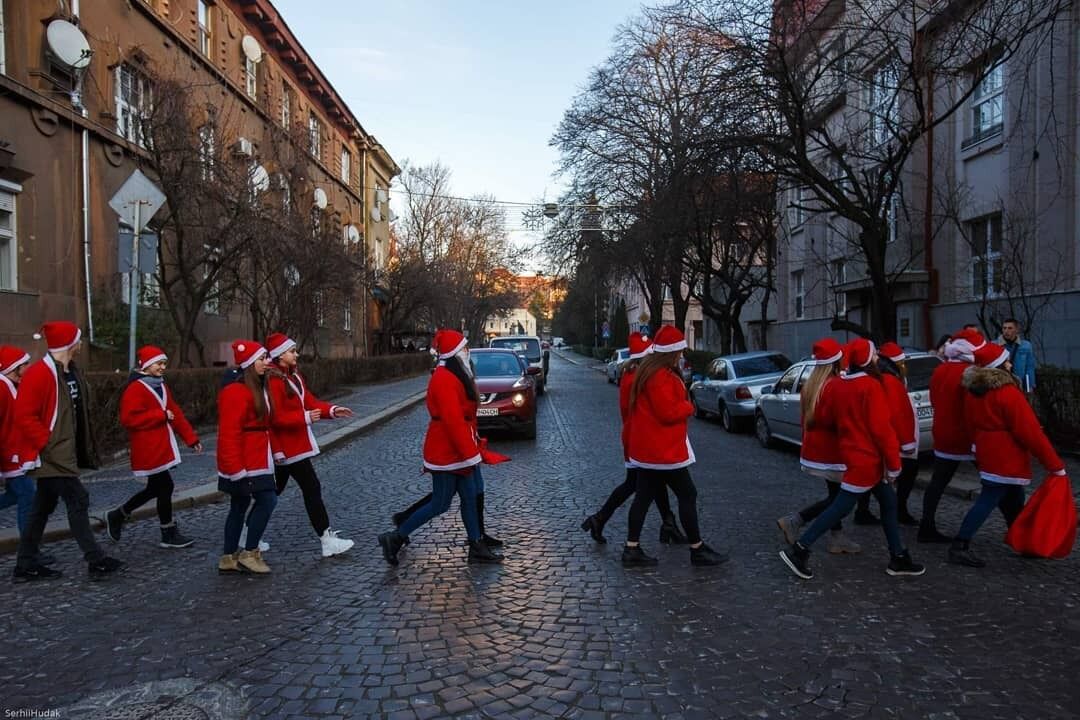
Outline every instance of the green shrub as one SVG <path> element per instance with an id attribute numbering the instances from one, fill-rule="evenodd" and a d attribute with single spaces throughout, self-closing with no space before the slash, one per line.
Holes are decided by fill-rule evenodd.
<path id="1" fill-rule="evenodd" d="M 1072 451 L 1080 451 L 1080 370 L 1045 366 L 1038 367 L 1036 378 L 1035 406 L 1046 431 L 1059 447 Z"/>

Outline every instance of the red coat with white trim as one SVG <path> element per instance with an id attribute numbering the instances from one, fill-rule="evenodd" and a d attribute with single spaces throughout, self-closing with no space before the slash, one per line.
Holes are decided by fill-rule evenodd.
<path id="1" fill-rule="evenodd" d="M 39 466 L 40 453 L 47 445 L 56 421 L 58 397 L 58 377 L 55 362 L 49 354 L 26 369 L 21 380 L 15 404 L 15 420 L 17 432 L 17 454 L 23 471 L 27 472 Z"/>
<path id="2" fill-rule="evenodd" d="M 840 381 L 838 377 L 829 377 L 822 386 L 815 411 L 815 422 L 809 427 L 802 418 L 803 433 L 800 454 L 800 462 L 804 469 L 812 474 L 823 473 L 841 473 L 846 470 L 839 446 L 839 438 L 834 427 L 824 424 L 821 420 L 823 408 L 826 417 L 831 417 L 829 409 L 833 401 L 836 385 Z"/>
<path id="3" fill-rule="evenodd" d="M 879 381 L 862 371 L 845 375 L 833 385 L 835 395 L 825 408 L 818 407 L 815 421 L 834 427 L 839 438 L 841 456 L 847 468 L 841 483 L 843 489 L 853 492 L 864 492 L 874 487 L 882 478 L 886 471 L 893 476 L 898 475 L 901 468 L 898 441 L 891 425 L 889 407 L 883 386 Z"/>
<path id="4" fill-rule="evenodd" d="M 336 407 L 317 398 L 307 389 L 306 384 L 299 372 L 274 365 L 283 375 L 267 373 L 267 388 L 270 401 L 270 429 L 272 437 L 274 461 L 279 464 L 289 464 L 318 455 L 320 450 L 311 427 L 313 423 L 312 410 L 319 410 L 323 419 L 331 418 Z"/>
<path id="5" fill-rule="evenodd" d="M 964 407 L 966 391 L 961 383 L 964 371 L 973 365 L 967 362 L 950 360 L 942 363 L 934 370 L 930 382 L 930 398 L 934 413 L 932 426 L 933 448 L 935 456 L 955 460 L 970 460 L 974 457 L 971 450 L 972 440 L 964 413 Z"/>
<path id="6" fill-rule="evenodd" d="M 15 405 L 17 394 L 17 389 L 13 382 L 5 376 L 0 375 L 0 478 L 20 477 L 24 472 L 18 459 L 19 436 L 15 420 Z"/>
<path id="7" fill-rule="evenodd" d="M 450 472 L 470 467 L 482 463 L 476 417 L 477 402 L 468 398 L 461 380 L 442 364 L 434 370 L 428 386 L 426 404 L 431 419 L 423 445 L 424 468 L 433 472 Z"/>
<path id="8" fill-rule="evenodd" d="M 1041 428 L 1039 421 L 1012 374 L 1001 368 L 987 368 L 971 366 L 963 373 L 963 386 L 965 390 L 965 414 L 973 436 L 976 464 L 983 480 L 1004 484 L 1029 485 L 1033 476 L 1030 459 L 1033 454 L 1047 471 L 1063 475 L 1066 467 Z"/>
<path id="9" fill-rule="evenodd" d="M 199 442 L 199 438 L 164 383 L 161 387 L 163 395 L 159 396 L 151 386 L 141 379 L 147 376 L 136 373 L 122 394 L 119 409 L 120 423 L 128 432 L 130 447 L 130 463 L 135 477 L 143 477 L 162 472 L 181 463 L 176 433 L 189 448 Z M 174 420 L 168 421 L 167 410 L 172 412 Z"/>
<path id="10" fill-rule="evenodd" d="M 243 373 L 231 369 L 218 396 L 218 427 L 217 466 L 219 475 L 229 480 L 237 480 L 247 477 L 273 474 L 274 467 L 270 446 L 269 424 L 266 418 L 260 420 L 257 416 L 254 396 L 244 382 Z"/>
<path id="11" fill-rule="evenodd" d="M 640 390 L 635 403 L 630 409 L 629 460 L 634 466 L 650 469 L 668 470 L 686 467 L 695 462 L 695 457 L 687 435 L 688 420 L 694 410 L 681 377 L 675 370 L 662 369 L 651 376 Z"/>
<path id="12" fill-rule="evenodd" d="M 882 380 L 890 411 L 891 423 L 900 446 L 902 457 L 917 457 L 918 451 L 918 424 L 912 402 L 905 383 L 898 377 L 890 373 L 882 373 Z"/>
<path id="13" fill-rule="evenodd" d="M 637 367 L 625 369 L 621 375 L 619 389 L 619 400 L 620 414 L 622 422 L 621 437 L 624 459 L 624 464 L 628 467 L 633 467 L 629 460 L 630 420 L 630 392 Z"/>

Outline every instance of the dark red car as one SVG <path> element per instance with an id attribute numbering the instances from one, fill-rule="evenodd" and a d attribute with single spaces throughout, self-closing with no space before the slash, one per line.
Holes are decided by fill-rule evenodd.
<path id="1" fill-rule="evenodd" d="M 470 350 L 470 355 L 480 396 L 477 418 L 480 430 L 509 430 L 530 439 L 536 438 L 537 399 L 534 376 L 538 376 L 541 371 L 539 367 L 531 367 L 515 351 L 493 348 Z"/>

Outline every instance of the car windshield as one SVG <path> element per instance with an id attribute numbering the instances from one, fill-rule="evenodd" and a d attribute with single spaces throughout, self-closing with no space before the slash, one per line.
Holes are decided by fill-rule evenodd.
<path id="1" fill-rule="evenodd" d="M 771 355 L 758 356 L 730 361 L 734 369 L 736 377 L 743 377 L 781 373 L 789 368 L 792 363 L 784 354 L 769 354 Z"/>
<path id="2" fill-rule="evenodd" d="M 909 392 L 924 391 L 929 390 L 931 375 L 941 361 L 934 356 L 910 357 L 906 362 L 907 368 L 907 380 Z"/>
<path id="3" fill-rule="evenodd" d="M 505 338 L 496 338 L 491 341 L 490 346 L 492 347 L 510 349 L 526 356 L 530 362 L 539 362 L 541 359 L 541 350 L 539 342 L 535 339 Z"/>
<path id="4" fill-rule="evenodd" d="M 475 352 L 471 357 L 477 377 L 516 377 L 522 374 L 521 366 L 516 356 L 510 353 L 499 352 L 485 353 Z"/>

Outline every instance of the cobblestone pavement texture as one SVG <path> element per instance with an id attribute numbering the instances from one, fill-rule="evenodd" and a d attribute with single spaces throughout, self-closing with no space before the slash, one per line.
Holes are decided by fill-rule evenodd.
<path id="1" fill-rule="evenodd" d="M 928 564 L 925 577 L 887 577 L 884 539 L 877 528 L 852 528 L 865 550 L 854 557 L 813 553 L 814 580 L 799 581 L 781 564 L 775 518 L 822 495 L 823 487 L 798 472 L 795 452 L 762 450 L 751 435 L 728 435 L 714 422 L 692 421 L 690 434 L 700 461 L 693 469 L 706 541 L 733 554 L 722 568 L 692 568 L 686 548 L 657 544 L 658 520 L 651 512 L 642 541 L 661 561 L 655 569 L 627 571 L 618 563 L 626 508 L 607 526 L 608 546 L 595 546 L 577 526 L 622 478 L 615 390 L 598 373 L 554 358 L 549 395 L 541 400 L 539 438 L 534 442 L 495 437 L 492 446 L 513 456 L 513 462 L 486 471 L 489 531 L 507 541 L 504 566 L 469 566 L 457 512 L 449 512 L 415 534 L 397 569 L 383 563 L 374 537 L 389 528 L 389 515 L 429 489 L 429 479 L 419 474 L 419 448 L 427 417 L 420 407 L 317 460 L 333 524 L 359 544 L 347 555 L 322 561 L 295 486 L 284 494 L 269 527 L 271 577 L 222 577 L 215 572 L 226 508 L 214 504 L 182 513 L 181 523 L 198 545 L 182 552 L 157 549 L 154 522 L 133 523 L 112 553 L 130 563 L 124 575 L 92 583 L 71 540 L 50 545 L 66 577 L 50 583 L 0 586 L 0 704 L 6 708 L 58 708 L 62 717 L 432 718 L 436 717 L 713 718 L 1076 718 L 1080 635 L 1080 560 L 1040 561 L 1018 558 L 1000 542 L 1004 525 L 994 516 L 976 540 L 989 565 L 977 571 L 945 565 L 945 547 L 917 545 L 905 528 L 915 558 Z M 946 496 L 940 525 L 954 531 L 968 504 Z"/>
<path id="2" fill-rule="evenodd" d="M 428 377 L 424 375 L 384 383 L 352 387 L 347 393 L 331 400 L 336 404 L 351 408 L 358 417 L 374 414 L 389 407 L 411 395 L 421 392 L 425 389 Z M 86 474 L 81 478 L 91 493 L 92 514 L 97 514 L 101 510 L 115 507 L 146 486 L 144 482 L 132 477 L 126 455 L 121 459 L 99 470 Z M 181 447 L 182 464 L 171 471 L 176 493 L 216 480 L 216 428 L 200 428 L 200 439 L 204 445 L 204 452 L 200 456 L 187 448 Z M 329 422 L 318 422 L 313 427 L 313 433 L 319 438 L 343 427 L 348 420 L 340 419 Z M 16 509 L 12 507 L 0 510 L 0 529 L 16 528 Z"/>

